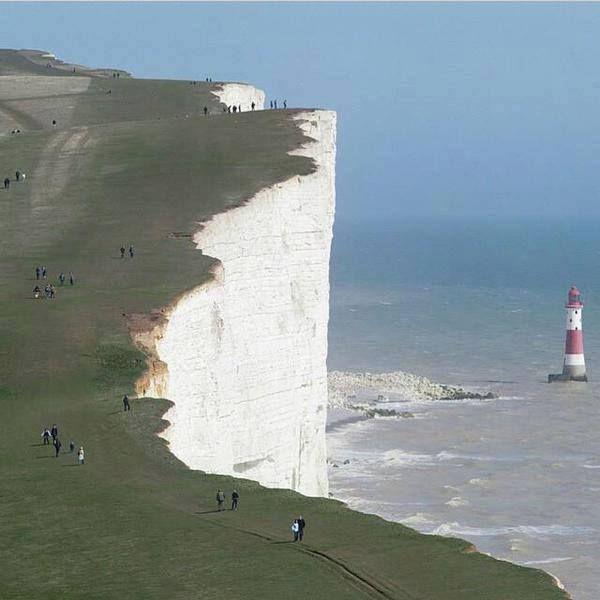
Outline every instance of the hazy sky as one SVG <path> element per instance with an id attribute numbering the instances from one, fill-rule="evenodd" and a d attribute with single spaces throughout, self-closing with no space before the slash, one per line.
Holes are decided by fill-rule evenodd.
<path id="1" fill-rule="evenodd" d="M 246 4 L 23 4 L 1 4 L 3 26 L 0 44 L 7 47 L 53 50 L 60 58 L 89 65 L 121 67 L 141 77 L 216 79 L 248 81 L 266 90 L 271 98 L 287 98 L 289 106 L 319 106 L 338 110 L 338 214 L 347 217 L 429 215 L 600 214 L 600 4 Z"/>

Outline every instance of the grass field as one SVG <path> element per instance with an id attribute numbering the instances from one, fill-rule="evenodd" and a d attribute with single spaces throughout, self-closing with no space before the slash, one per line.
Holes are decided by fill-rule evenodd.
<path id="1" fill-rule="evenodd" d="M 0 53 L 0 178 L 13 178 L 10 190 L 0 190 L 0 540 L 0 598 L 136 598 L 321 599 L 384 598 L 442 600 L 547 600 L 566 597 L 543 571 L 522 568 L 481 555 L 461 540 L 424 536 L 402 526 L 350 511 L 336 501 L 306 498 L 290 491 L 264 489 L 253 482 L 191 472 L 171 455 L 156 434 L 168 401 L 157 399 L 134 399 L 131 413 L 122 413 L 121 399 L 143 371 L 143 356 L 132 344 L 127 330 L 128 316 L 158 309 L 206 279 L 211 260 L 195 250 L 188 236 L 202 219 L 243 202 L 263 187 L 312 170 L 309 159 L 286 154 L 304 141 L 288 110 L 222 115 L 210 84 L 126 79 L 106 79 L 48 75 L 15 54 Z M 65 451 L 70 439 L 86 448 L 86 464 L 80 467 L 68 451 L 57 458 L 39 437 L 43 427 L 57 422 Z M 35 265 L 45 265 L 58 292 L 55 300 L 32 300 Z M 214 513 L 217 486 L 229 492 L 235 485 L 242 495 L 239 512 Z M 301 512 L 308 523 L 304 545 L 289 544 L 289 523 Z M 76 285 L 57 286 L 60 271 L 74 273 Z M 137 248 L 134 260 L 118 258 L 121 244 Z M 26 183 L 13 182 L 16 168 L 28 173 Z M 18 135 L 5 134 L 16 122 L 23 131 Z M 215 112 L 211 117 L 199 116 L 204 105 Z"/>

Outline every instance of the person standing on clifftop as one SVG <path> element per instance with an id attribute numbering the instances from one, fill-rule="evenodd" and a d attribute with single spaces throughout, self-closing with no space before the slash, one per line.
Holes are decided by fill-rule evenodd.
<path id="1" fill-rule="evenodd" d="M 216 496 L 216 498 L 218 506 L 218 511 L 223 511 L 224 507 L 225 496 L 222 490 L 218 489 Z"/>
<path id="2" fill-rule="evenodd" d="M 54 445 L 55 451 L 55 457 L 57 458 L 59 455 L 60 450 L 62 445 L 59 439 L 57 438 L 55 438 L 53 445 Z"/>
<path id="3" fill-rule="evenodd" d="M 251 110 L 254 111 L 255 109 L 255 104 L 254 100 L 251 104 Z"/>
<path id="4" fill-rule="evenodd" d="M 233 511 L 237 511 L 239 499 L 239 495 L 237 491 L 233 489 L 231 496 L 232 500 L 232 504 L 231 509 Z"/>
<path id="5" fill-rule="evenodd" d="M 301 514 L 297 520 L 298 526 L 298 541 L 302 541 L 303 540 L 303 536 L 304 530 L 306 526 L 306 523 L 302 516 Z"/>

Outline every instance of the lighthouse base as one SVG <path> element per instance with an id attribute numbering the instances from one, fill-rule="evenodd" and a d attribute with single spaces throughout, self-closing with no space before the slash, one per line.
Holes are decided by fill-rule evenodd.
<path id="1" fill-rule="evenodd" d="M 567 382 L 571 381 L 582 382 L 588 382 L 587 374 L 580 375 L 576 375 L 568 373 L 562 373 L 558 374 L 548 374 L 548 383 L 557 382 Z"/>

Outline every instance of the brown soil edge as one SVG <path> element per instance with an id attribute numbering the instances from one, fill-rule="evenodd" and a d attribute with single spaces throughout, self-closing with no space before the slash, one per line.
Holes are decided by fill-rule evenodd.
<path id="1" fill-rule="evenodd" d="M 135 346 L 146 355 L 146 369 L 143 375 L 136 380 L 134 387 L 137 397 L 141 398 L 145 396 L 147 390 L 154 389 L 157 393 L 156 397 L 169 400 L 165 397 L 166 387 L 166 379 L 168 375 L 168 366 L 158 357 L 157 348 L 157 342 L 163 337 L 170 318 L 180 302 L 190 294 L 209 287 L 217 281 L 222 268 L 222 263 L 218 258 L 204 255 L 214 261 L 207 271 L 207 279 L 199 284 L 180 293 L 168 304 L 149 313 L 131 314 L 125 315 L 126 325 Z M 239 201 L 214 214 L 202 221 L 197 222 L 198 228 L 193 234 L 183 236 L 177 232 L 172 232 L 167 235 L 170 239 L 177 240 L 183 237 L 189 238 L 195 249 L 201 252 L 197 247 L 195 239 L 212 220 L 214 216 L 238 209 L 249 204 L 255 196 L 265 190 L 282 184 L 299 176 L 293 175 L 284 179 L 276 181 Z M 297 115 L 315 111 L 315 109 L 299 109 L 290 115 L 303 135 L 303 139 L 297 147 L 287 151 L 292 155 L 316 141 L 308 136 L 302 129 L 302 124 L 309 121 L 305 119 L 298 119 Z M 317 169 L 314 161 L 310 174 L 314 173 Z"/>

